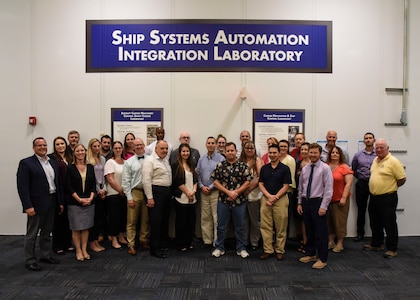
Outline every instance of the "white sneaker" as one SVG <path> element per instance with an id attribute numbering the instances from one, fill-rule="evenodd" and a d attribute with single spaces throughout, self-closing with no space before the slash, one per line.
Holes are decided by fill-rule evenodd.
<path id="1" fill-rule="evenodd" d="M 212 252 L 212 256 L 217 258 L 225 254 L 225 251 L 224 250 L 216 249 Z"/>
<path id="2" fill-rule="evenodd" d="M 244 259 L 250 256 L 248 252 L 246 252 L 248 251 L 244 249 L 244 250 L 237 251 L 237 255 L 242 257 Z"/>

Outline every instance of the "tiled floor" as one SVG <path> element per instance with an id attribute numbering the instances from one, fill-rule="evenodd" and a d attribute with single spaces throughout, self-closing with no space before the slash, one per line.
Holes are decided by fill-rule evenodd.
<path id="1" fill-rule="evenodd" d="M 141 251 L 135 256 L 128 255 L 126 251 L 111 249 L 109 244 L 105 243 L 106 251 L 99 253 L 91 253 L 91 261 L 77 262 L 73 253 L 57 256 L 62 262 L 58 265 L 48 265 L 41 263 L 43 270 L 39 272 L 31 272 L 24 269 L 23 254 L 23 236 L 0 236 L 0 299 L 189 299 L 348 299 L 420 299 L 420 258 L 418 250 L 420 246 L 420 237 L 400 237 L 398 257 L 391 259 L 382 258 L 382 252 L 365 252 L 362 248 L 363 243 L 355 243 L 350 239 L 345 240 L 345 249 L 341 254 L 330 253 L 327 267 L 322 270 L 313 270 L 310 264 L 303 264 L 297 261 L 302 254 L 296 251 L 297 244 L 289 243 L 284 261 L 277 261 L 274 257 L 263 261 L 258 258 L 262 251 L 251 252 L 251 257 L 244 260 L 237 256 L 234 249 L 228 249 L 227 253 L 218 259 L 211 257 L 209 250 L 200 249 L 198 244 L 194 251 L 182 253 L 170 248 L 167 259 L 158 259 L 150 256 L 147 252 Z"/>

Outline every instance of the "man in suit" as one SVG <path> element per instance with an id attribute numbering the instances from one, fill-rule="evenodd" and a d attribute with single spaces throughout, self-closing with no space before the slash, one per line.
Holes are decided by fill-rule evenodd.
<path id="1" fill-rule="evenodd" d="M 56 264 L 60 263 L 56 258 L 52 257 L 52 244 L 51 233 L 53 228 L 56 203 L 58 201 L 62 213 L 64 206 L 64 199 L 59 174 L 58 166 L 54 160 L 50 160 L 47 154 L 47 144 L 45 138 L 40 137 L 33 139 L 33 147 L 34 155 L 20 161 L 17 172 L 17 186 L 18 192 L 23 208 L 23 212 L 27 214 L 27 231 L 25 237 L 24 248 L 26 264 L 26 268 L 31 271 L 38 271 L 42 268 L 38 265 L 35 253 L 36 240 L 39 232 L 40 238 L 41 262 Z"/>

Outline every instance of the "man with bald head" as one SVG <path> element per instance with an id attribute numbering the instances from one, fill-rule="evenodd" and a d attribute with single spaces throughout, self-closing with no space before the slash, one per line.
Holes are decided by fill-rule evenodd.
<path id="1" fill-rule="evenodd" d="M 181 144 L 186 144 L 190 145 L 191 139 L 191 137 L 189 133 L 187 132 L 181 132 L 179 138 L 180 145 Z M 192 159 L 193 159 L 194 163 L 195 167 L 196 166 L 200 157 L 200 154 L 198 150 L 194 148 L 190 147 L 191 151 L 190 151 Z M 171 165 L 175 163 L 177 160 L 178 149 L 177 148 L 173 150 L 170 157 L 170 161 Z"/>
<path id="2" fill-rule="evenodd" d="M 398 236 L 398 231 L 396 219 L 396 210 L 398 202 L 397 189 L 406 182 L 406 176 L 403 164 L 389 152 L 389 147 L 386 139 L 377 139 L 375 145 L 376 157 L 373 162 L 371 168 L 371 174 L 369 182 L 369 188 L 371 195 L 368 209 L 372 234 L 371 243 L 363 246 L 365 251 L 380 251 L 384 249 L 384 229 L 386 233 L 386 238 L 385 245 L 387 250 L 384 254 L 384 258 L 393 258 L 397 256 Z"/>
<path id="3" fill-rule="evenodd" d="M 325 146 L 322 150 L 321 157 L 321 161 L 326 162 L 327 160 L 328 154 L 331 149 L 336 146 L 337 136 L 337 132 L 333 130 L 329 130 L 326 135 L 326 138 L 327 142 Z M 349 166 L 350 162 L 348 153 L 346 150 L 342 149 L 344 153 L 347 166 L 348 164 Z"/>
<path id="4" fill-rule="evenodd" d="M 242 131 L 241 132 L 239 138 L 240 139 L 240 143 L 237 148 L 237 157 L 239 158 L 240 155 L 242 151 L 242 147 L 246 144 L 245 143 L 251 140 L 251 135 L 249 131 L 245 130 L 244 130 Z M 258 156 L 258 153 L 257 154 Z"/>
<path id="5" fill-rule="evenodd" d="M 168 238 L 168 232 L 169 216 L 172 194 L 171 188 L 172 180 L 172 172 L 171 167 L 166 157 L 168 153 L 168 143 L 164 140 L 159 140 L 156 144 L 155 150 L 151 155 L 146 157 L 143 167 L 142 174 L 144 192 L 146 196 L 149 216 L 150 232 L 150 254 L 155 257 L 160 258 L 166 258 L 166 254 L 164 251 L 167 247 L 166 243 Z"/>
<path id="6" fill-rule="evenodd" d="M 243 146 L 249 141 L 252 141 L 251 135 L 249 131 L 245 130 L 242 130 L 239 137 L 240 141 L 240 143 L 237 147 L 237 158 L 239 158 L 241 154 Z M 257 156 L 261 157 L 261 153 L 259 149 L 257 148 L 256 147 L 256 152 Z"/>

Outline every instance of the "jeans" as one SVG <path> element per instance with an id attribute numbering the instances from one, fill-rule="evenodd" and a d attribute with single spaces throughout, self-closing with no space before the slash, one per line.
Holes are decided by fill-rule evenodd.
<path id="1" fill-rule="evenodd" d="M 234 206 L 230 206 L 219 201 L 218 203 L 217 210 L 218 221 L 217 228 L 217 239 L 215 243 L 215 247 L 220 250 L 224 250 L 224 244 L 226 235 L 230 220 L 232 218 L 236 240 L 236 251 L 246 250 L 246 239 L 245 235 L 244 224 L 246 209 L 246 204 L 244 203 Z"/>

